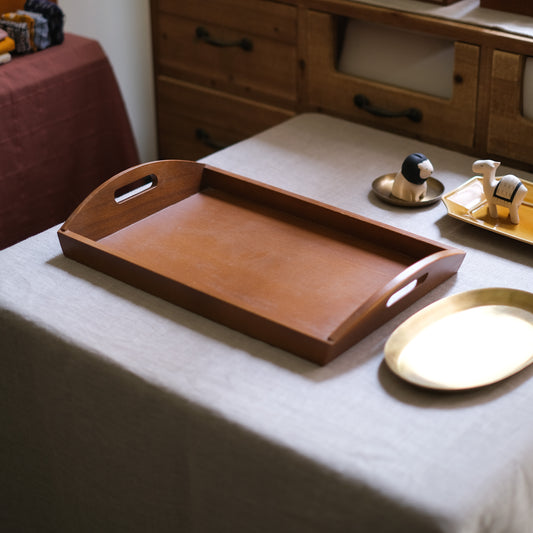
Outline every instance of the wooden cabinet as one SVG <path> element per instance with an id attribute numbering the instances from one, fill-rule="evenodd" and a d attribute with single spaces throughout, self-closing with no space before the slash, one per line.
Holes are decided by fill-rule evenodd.
<path id="1" fill-rule="evenodd" d="M 158 107 L 158 124 L 160 157 L 196 160 L 212 152 L 223 148 L 288 119 L 293 115 L 292 111 L 200 86 L 162 75 L 157 81 Z"/>
<path id="2" fill-rule="evenodd" d="M 186 2 L 169 0 L 152 0 L 152 21 L 155 64 L 159 151 L 160 158 L 197 159 L 215 150 L 243 139 L 287 119 L 295 113 L 298 98 L 297 25 L 296 7 L 264 0 L 190 0 Z"/>
<path id="3" fill-rule="evenodd" d="M 313 111 L 323 112 L 471 154 L 475 157 L 491 157 L 529 170 L 533 169 L 533 152 L 530 141 L 533 130 L 533 119 L 523 116 L 524 62 L 533 56 L 533 38 L 484 27 L 458 20 L 450 20 L 347 0 L 152 0 L 152 17 L 160 157 L 195 159 L 278 123 L 300 112 Z M 432 94 L 397 83 L 341 71 L 339 62 L 351 20 L 377 24 L 383 28 L 443 39 L 450 43 L 453 56 L 448 76 L 451 89 L 449 95 Z"/>
<path id="4" fill-rule="evenodd" d="M 335 58 L 339 56 L 335 43 L 342 42 L 341 30 L 344 25 L 342 18 L 323 13 L 310 11 L 308 15 L 307 74 L 308 78 L 308 104 L 313 107 L 352 120 L 391 131 L 414 136 L 430 141 L 460 148 L 472 148 L 474 142 L 478 84 L 479 46 L 457 41 L 452 44 L 455 50 L 454 70 L 449 74 L 453 89 L 452 97 L 447 99 L 360 77 L 342 73 L 337 69 Z M 368 50 L 368 55 L 372 57 L 372 50 Z"/>
<path id="5" fill-rule="evenodd" d="M 525 98 L 533 99 L 533 90 L 529 90 L 527 95 L 524 89 L 525 56 L 494 49 L 492 61 L 490 99 L 488 117 L 488 124 L 487 147 L 490 152 L 503 154 L 513 160 L 533 163 L 533 119 L 524 117 L 523 110 Z"/>

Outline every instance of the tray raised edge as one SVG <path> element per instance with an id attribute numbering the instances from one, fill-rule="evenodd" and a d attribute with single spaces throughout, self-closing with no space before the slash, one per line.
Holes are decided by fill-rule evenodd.
<path id="1" fill-rule="evenodd" d="M 173 303 L 318 364 L 325 364 L 455 273 L 465 257 L 462 251 L 339 209 L 200 163 L 172 160 L 143 164 L 118 174 L 96 189 L 74 212 L 59 230 L 58 235 L 64 255 Z M 255 316 L 220 299 L 215 299 L 157 273 L 151 272 L 129 259 L 107 251 L 98 242 L 102 237 L 200 191 L 207 186 L 228 187 L 234 194 L 244 194 L 282 210 L 343 231 L 364 230 L 371 239 L 383 239 L 391 245 L 398 246 L 398 241 L 411 248 L 414 256 L 420 257 L 348 316 L 326 339 L 313 337 L 261 316 Z M 128 200 L 125 206 L 118 206 L 112 195 L 117 189 L 145 175 L 157 175 L 157 188 L 149 194 L 142 193 Z M 407 289 L 406 293 L 392 303 L 393 296 Z M 109 211 L 116 211 L 115 216 L 109 217 Z"/>

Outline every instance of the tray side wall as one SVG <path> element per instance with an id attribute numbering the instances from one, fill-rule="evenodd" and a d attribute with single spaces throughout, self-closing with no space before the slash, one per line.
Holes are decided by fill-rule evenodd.
<path id="1" fill-rule="evenodd" d="M 346 321 L 327 341 L 315 338 L 278 323 L 248 312 L 234 305 L 186 286 L 108 252 L 97 245 L 68 231 L 60 230 L 58 236 L 65 256 L 188 310 L 274 346 L 281 348 L 313 363 L 323 366 L 342 353 L 435 287 L 456 273 L 464 257 L 462 252 L 448 251 L 437 253 L 437 257 L 430 257 L 414 265 L 388 284 L 380 294 L 369 300 Z M 422 285 L 391 306 L 387 306 L 388 297 L 412 279 L 423 278 Z"/>
<path id="2" fill-rule="evenodd" d="M 130 225 L 199 191 L 202 176 L 205 165 L 195 162 L 172 160 L 167 160 L 142 164 L 124 171 L 109 179 L 89 195 L 72 214 L 63 225 L 63 229 L 71 231 L 95 241 L 115 232 L 124 227 Z M 155 180 L 153 187 L 120 203 L 116 202 L 115 195 L 118 190 L 150 176 Z"/>
<path id="3" fill-rule="evenodd" d="M 330 337 L 337 355 L 345 350 L 410 306 L 420 298 L 457 273 L 465 257 L 465 253 L 458 250 L 446 250 L 425 258 L 407 269 L 389 283 L 380 293 L 373 296 L 339 327 Z M 392 297 L 413 282 L 415 287 L 389 306 Z"/>
<path id="4" fill-rule="evenodd" d="M 319 365 L 323 365 L 333 358 L 333 350 L 330 343 L 314 338 L 267 319 L 250 313 L 226 302 L 203 293 L 156 273 L 148 271 L 142 267 L 108 252 L 100 247 L 68 231 L 60 230 L 58 235 L 63 252 L 66 257 L 88 266 L 135 287 L 242 333 L 283 349 Z"/>
<path id="5" fill-rule="evenodd" d="M 362 216 L 327 205 L 320 202 L 278 189 L 246 178 L 222 171 L 213 167 L 206 166 L 202 180 L 202 187 L 211 186 L 273 208 L 337 230 L 347 234 L 356 236 L 375 246 L 402 253 L 416 261 L 428 255 L 444 250 L 453 248 L 443 244 L 367 218 Z"/>

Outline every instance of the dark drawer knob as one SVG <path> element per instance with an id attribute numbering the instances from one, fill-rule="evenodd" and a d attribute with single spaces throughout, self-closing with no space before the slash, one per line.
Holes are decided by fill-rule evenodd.
<path id="1" fill-rule="evenodd" d="M 198 140 L 206 146 L 213 149 L 218 150 L 222 149 L 227 147 L 228 145 L 218 141 L 214 140 L 208 132 L 202 128 L 198 128 L 195 133 Z"/>
<path id="2" fill-rule="evenodd" d="M 359 108 L 371 114 L 379 117 L 394 118 L 405 117 L 414 122 L 421 122 L 423 116 L 422 111 L 416 108 L 410 108 L 398 111 L 392 111 L 372 106 L 366 96 L 362 94 L 357 94 L 354 98 L 354 104 Z"/>
<path id="3" fill-rule="evenodd" d="M 239 47 L 245 51 L 251 51 L 253 48 L 253 43 L 250 39 L 244 38 L 234 41 L 223 41 L 212 37 L 207 29 L 203 27 L 196 27 L 196 37 L 201 40 L 205 43 L 212 46 L 221 47 Z"/>

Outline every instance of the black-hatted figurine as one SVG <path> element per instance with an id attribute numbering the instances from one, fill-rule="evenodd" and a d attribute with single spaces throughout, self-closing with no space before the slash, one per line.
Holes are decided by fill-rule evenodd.
<path id="1" fill-rule="evenodd" d="M 418 202 L 423 199 L 427 191 L 427 180 L 433 172 L 433 167 L 430 161 L 424 154 L 418 153 L 413 153 L 406 157 L 399 172 L 395 175 L 392 191 L 392 195 L 405 201 L 412 202 Z"/>

